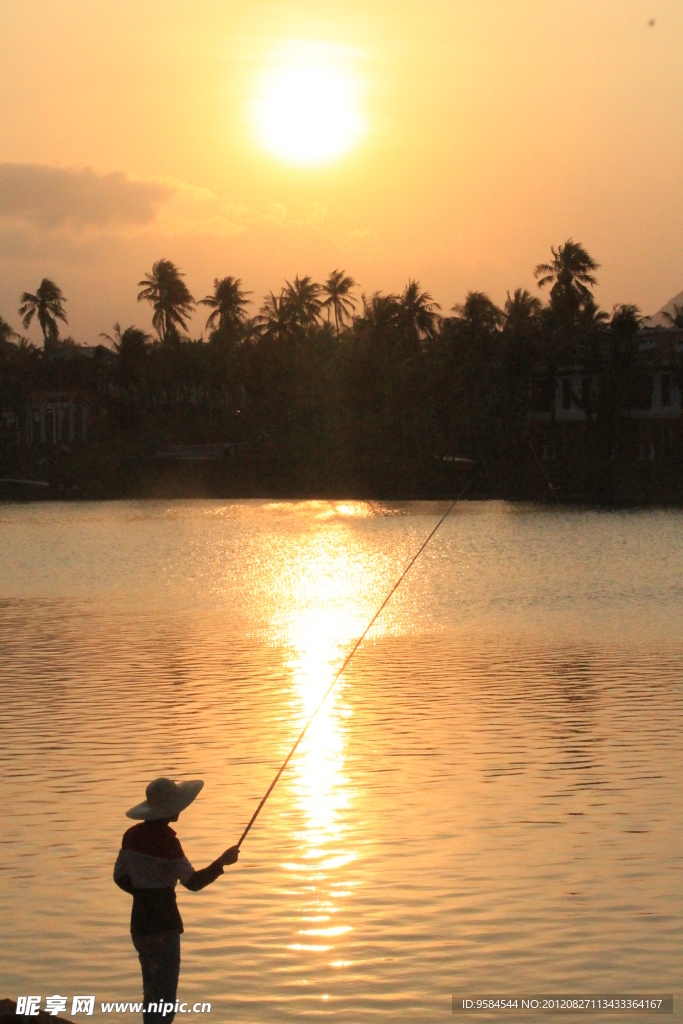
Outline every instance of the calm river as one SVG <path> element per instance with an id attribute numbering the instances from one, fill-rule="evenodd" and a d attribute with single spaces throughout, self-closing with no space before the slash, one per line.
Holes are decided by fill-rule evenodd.
<path id="1" fill-rule="evenodd" d="M 451 1020 L 451 995 L 674 993 L 675 1018 L 681 1019 L 683 808 L 683 514 L 677 511 L 601 512 L 465 501 L 456 507 L 385 612 L 306 737 L 244 844 L 239 864 L 201 894 L 178 890 L 185 929 L 179 998 L 213 1004 L 205 1023 L 291 1021 L 317 1016 L 351 1024 L 373 1021 L 430 1022 Z M 282 759 L 349 648 L 445 506 L 435 503 L 192 501 L 0 505 L 0 775 L 2 779 L 0 997 L 94 994 L 98 1001 L 140 999 L 139 965 L 128 935 L 130 900 L 111 880 L 127 808 L 143 799 L 146 782 L 158 775 L 205 779 L 205 789 L 175 827 L 194 866 L 201 868 L 237 839 Z M 519 1013 L 487 1019 L 547 1020 Z"/>

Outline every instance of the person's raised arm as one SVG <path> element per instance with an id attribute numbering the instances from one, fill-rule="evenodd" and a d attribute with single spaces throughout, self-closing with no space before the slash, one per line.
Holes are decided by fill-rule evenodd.
<path id="1" fill-rule="evenodd" d="M 199 891 L 213 882 L 223 873 L 223 866 L 233 864 L 237 861 L 239 854 L 239 850 L 237 846 L 233 846 L 224 852 L 219 858 L 206 868 L 195 871 L 187 880 L 182 883 L 189 891 Z"/>

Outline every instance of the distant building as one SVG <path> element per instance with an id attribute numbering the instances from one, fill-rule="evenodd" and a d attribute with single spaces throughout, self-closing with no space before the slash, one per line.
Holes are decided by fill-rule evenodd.
<path id="1" fill-rule="evenodd" d="M 60 446 L 85 443 L 92 439 L 91 434 L 93 402 L 97 421 L 107 413 L 97 392 L 103 388 L 111 393 L 111 385 L 105 379 L 117 360 L 116 353 L 102 345 L 79 345 L 69 340 L 46 356 L 49 363 L 58 363 L 82 361 L 102 368 L 103 374 L 98 375 L 105 383 L 93 390 L 90 386 L 70 385 L 41 389 L 32 393 L 27 401 L 9 403 L 9 395 L 5 395 L 4 408 L 0 408 L 0 427 L 6 440 L 13 436 L 17 444 Z M 16 354 L 17 346 L 6 342 L 1 353 L 10 357 Z M 88 377 L 92 381 L 92 371 Z"/>
<path id="2" fill-rule="evenodd" d="M 640 330 L 637 340 L 637 367 L 630 393 L 623 398 L 620 457 L 643 461 L 665 458 L 675 453 L 683 454 L 683 375 L 683 329 L 654 327 Z M 549 460 L 563 455 L 579 455 L 590 436 L 600 405 L 600 380 L 596 374 L 589 373 L 579 364 L 558 367 L 553 379 L 540 374 L 531 384 L 531 418 L 534 423 L 533 436 L 543 457 Z"/>
<path id="3" fill-rule="evenodd" d="M 109 365 L 115 365 L 117 361 L 117 355 L 112 349 L 100 344 L 90 346 L 73 343 L 68 343 L 51 352 L 48 358 L 54 362 L 67 362 L 80 359 L 99 360 Z"/>
<path id="4" fill-rule="evenodd" d="M 40 444 L 57 445 L 61 444 L 84 443 L 88 438 L 89 406 L 87 400 L 76 392 L 54 392 L 34 393 L 25 408 L 23 439 L 27 445 Z M 18 434 L 22 433 L 19 423 Z"/>

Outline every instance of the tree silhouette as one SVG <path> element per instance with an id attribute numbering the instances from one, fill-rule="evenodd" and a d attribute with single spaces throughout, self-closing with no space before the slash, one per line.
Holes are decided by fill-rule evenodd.
<path id="1" fill-rule="evenodd" d="M 194 299 L 182 279 L 184 275 L 170 260 L 160 259 L 154 263 L 151 274 L 147 274 L 143 280 L 137 283 L 143 289 L 138 295 L 138 301 L 147 301 L 153 306 L 154 312 L 152 322 L 162 343 L 177 340 L 179 326 L 187 330 L 186 320 L 191 313 L 194 306 Z"/>
<path id="2" fill-rule="evenodd" d="M 11 326 L 0 315 L 0 345 L 10 343 L 12 343 L 12 339 L 18 338 L 18 336 Z"/>
<path id="3" fill-rule="evenodd" d="M 301 278 L 297 275 L 292 283 L 286 282 L 282 296 L 289 309 L 293 321 L 302 329 L 310 328 L 317 324 L 322 304 L 321 296 L 322 288 L 308 276 Z"/>
<path id="4" fill-rule="evenodd" d="M 25 354 L 35 353 L 36 349 L 32 342 L 26 336 L 17 336 L 16 346 L 19 351 Z"/>
<path id="5" fill-rule="evenodd" d="M 258 315 L 254 319 L 254 323 L 258 332 L 264 337 L 278 341 L 282 340 L 289 336 L 296 325 L 292 308 L 283 289 L 278 297 L 271 291 L 266 297 Z"/>
<path id="6" fill-rule="evenodd" d="M 414 345 L 418 345 L 427 340 L 434 340 L 438 332 L 439 320 L 438 310 L 442 307 L 436 303 L 428 292 L 421 292 L 419 282 L 409 280 L 399 301 L 401 322 L 408 335 L 409 339 Z"/>
<path id="7" fill-rule="evenodd" d="M 506 344 L 505 357 L 510 400 L 519 407 L 521 390 L 529 391 L 528 384 L 538 357 L 539 337 L 542 324 L 542 305 L 539 299 L 531 294 L 525 289 L 517 288 L 512 296 L 508 291 L 504 309 L 504 320 L 503 333 Z"/>
<path id="8" fill-rule="evenodd" d="M 587 332 L 602 329 L 606 323 L 610 320 L 609 314 L 600 308 L 592 297 L 586 302 L 585 302 L 578 315 L 577 322 L 578 333 Z M 628 309 L 634 310 L 637 314 L 637 307 L 620 306 L 622 312 Z"/>
<path id="9" fill-rule="evenodd" d="M 52 280 L 44 277 L 35 294 L 25 292 L 21 294 L 19 313 L 22 317 L 22 325 L 27 330 L 36 315 L 43 334 L 45 350 L 56 347 L 59 339 L 58 319 L 67 324 L 67 319 L 63 306 L 65 299 L 61 290 Z"/>
<path id="10" fill-rule="evenodd" d="M 529 327 L 537 318 L 542 308 L 542 304 L 538 298 L 532 295 L 525 289 L 517 288 L 512 296 L 507 291 L 507 299 L 504 307 L 505 325 L 508 330 L 519 333 L 527 331 Z"/>
<path id="11" fill-rule="evenodd" d="M 621 336 L 632 337 L 641 329 L 643 321 L 639 308 L 635 305 L 631 304 L 618 304 L 614 306 L 612 318 L 610 324 L 611 331 Z M 609 319 L 606 313 L 604 315 L 605 320 Z"/>
<path id="12" fill-rule="evenodd" d="M 624 415 L 628 410 L 634 394 L 643 384 L 651 386 L 651 376 L 637 365 L 637 337 L 643 319 L 637 306 L 630 304 L 620 304 L 614 306 L 610 323 L 607 314 L 602 314 L 596 326 L 600 341 L 596 357 L 587 365 L 598 377 L 599 385 L 595 403 L 596 421 L 596 438 L 605 459 L 614 460 L 623 445 L 625 428 Z M 576 401 L 581 404 L 579 395 Z"/>
<path id="13" fill-rule="evenodd" d="M 362 295 L 363 317 L 359 327 L 368 326 L 380 334 L 394 327 L 399 317 L 399 297 L 393 294 L 387 294 L 377 291 L 368 298 L 365 294 Z"/>
<path id="14" fill-rule="evenodd" d="M 322 286 L 321 290 L 327 297 L 322 303 L 322 308 L 327 308 L 329 317 L 330 310 L 334 311 L 335 330 L 338 337 L 346 319 L 351 320 L 356 304 L 350 294 L 352 289 L 356 286 L 356 282 L 342 270 L 335 269 L 329 276 L 327 280 Z"/>
<path id="15" fill-rule="evenodd" d="M 127 426 L 131 425 L 131 412 L 136 405 L 140 403 L 144 388 L 147 360 L 152 337 L 144 331 L 131 325 L 123 331 L 120 324 L 116 323 L 113 329 L 113 336 L 101 332 L 100 337 L 112 342 L 119 358 L 118 363 L 119 378 L 125 410 L 125 417 Z"/>
<path id="16" fill-rule="evenodd" d="M 138 328 L 131 326 L 122 331 L 120 324 L 117 322 L 113 328 L 113 336 L 103 332 L 99 335 L 113 344 L 116 351 L 123 359 L 130 361 L 143 358 L 152 339 L 151 335 Z"/>
<path id="17" fill-rule="evenodd" d="M 543 306 L 540 300 L 525 289 L 517 288 L 512 296 L 508 291 L 504 309 L 503 339 L 504 343 L 503 361 L 504 373 L 503 395 L 501 413 L 504 419 L 506 440 L 509 446 L 525 447 L 528 442 L 528 432 L 531 395 L 530 381 L 538 367 Z"/>
<path id="18" fill-rule="evenodd" d="M 570 239 L 558 248 L 551 247 L 553 258 L 552 262 L 539 264 L 534 273 L 540 289 L 551 283 L 550 299 L 551 307 L 561 315 L 571 318 L 576 315 L 581 306 L 592 299 L 592 293 L 589 286 L 594 286 L 598 283 L 592 273 L 599 268 L 599 264 L 590 256 L 582 245 Z"/>
<path id="19" fill-rule="evenodd" d="M 494 428 L 501 402 L 504 348 L 501 326 L 504 318 L 502 312 L 484 292 L 469 291 L 463 303 L 454 305 L 452 309 L 457 315 L 444 321 L 444 354 L 447 359 L 445 374 L 450 383 L 452 405 L 459 410 L 461 432 L 467 439 L 463 446 L 474 458 L 489 457 L 501 438 L 494 439 Z"/>
<path id="20" fill-rule="evenodd" d="M 206 328 L 220 335 L 235 337 L 240 333 L 246 318 L 246 308 L 251 301 L 246 297 L 252 292 L 241 290 L 241 279 L 228 276 L 222 279 L 214 279 L 214 292 L 199 301 L 199 303 L 208 307 L 212 310 L 207 319 Z"/>
<path id="21" fill-rule="evenodd" d="M 474 332 L 491 333 L 499 328 L 503 320 L 503 313 L 484 292 L 469 291 L 463 304 L 456 304 L 452 307 L 452 311 L 458 313 L 458 318 L 464 326 Z"/>
<path id="22" fill-rule="evenodd" d="M 34 295 L 22 295 L 22 314 L 27 323 L 41 323 L 47 348 L 59 340 L 59 358 L 45 358 L 0 318 L 0 406 L 16 414 L 0 420 L 3 450 L 21 469 L 25 432 L 19 429 L 32 395 L 42 391 L 91 393 L 96 417 L 83 470 L 111 493 L 124 494 L 155 467 L 143 457 L 162 444 L 240 443 L 234 468 L 208 465 L 202 488 L 254 488 L 254 493 L 355 493 L 367 495 L 436 497 L 459 487 L 455 475 L 463 471 L 446 456 L 467 456 L 477 461 L 477 490 L 485 496 L 535 497 L 547 485 L 529 448 L 542 442 L 555 450 L 553 472 L 566 495 L 629 498 L 628 466 L 636 454 L 643 424 L 628 413 L 650 406 L 654 373 L 667 372 L 663 400 L 676 385 L 678 368 L 673 356 L 668 366 L 639 345 L 640 314 L 634 306 L 616 306 L 610 316 L 598 307 L 592 293 L 597 263 L 572 239 L 552 251 L 551 262 L 535 267 L 540 290 L 510 289 L 502 310 L 482 291 L 470 291 L 444 318 L 430 294 L 411 278 L 399 294 L 361 293 L 343 269 L 334 269 L 321 286 L 312 277 L 294 276 L 264 298 L 256 317 L 239 277 L 212 278 L 212 291 L 201 299 L 210 344 L 190 340 L 183 329 L 194 303 L 180 272 L 169 260 L 158 260 L 135 294 L 152 305 L 156 331 L 117 324 L 104 337 L 109 348 L 68 350 L 61 292 L 47 279 Z M 574 424 L 558 423 L 567 398 L 586 414 Z M 670 304 L 661 324 L 683 327 L 683 307 Z M 59 465 L 81 473 L 81 458 L 77 451 L 59 454 Z M 658 443 L 676 445 L 675 423 L 663 422 Z M 175 469 L 165 464 L 164 480 L 175 478 Z M 677 483 L 672 462 L 671 494 Z"/>

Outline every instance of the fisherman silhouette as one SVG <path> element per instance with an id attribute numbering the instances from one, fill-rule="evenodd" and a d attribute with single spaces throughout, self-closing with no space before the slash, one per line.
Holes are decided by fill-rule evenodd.
<path id="1" fill-rule="evenodd" d="M 180 964 L 180 936 L 184 929 L 176 900 L 175 887 L 178 880 L 190 891 L 199 891 L 214 881 L 223 873 L 224 866 L 236 863 L 239 853 L 238 846 L 231 847 L 206 868 L 195 871 L 169 823 L 177 821 L 179 815 L 198 795 L 204 783 L 200 780 L 177 783 L 164 777 L 151 781 L 146 790 L 146 800 L 127 811 L 127 816 L 141 822 L 128 829 L 124 835 L 114 870 L 114 880 L 121 889 L 133 895 L 131 919 L 131 936 L 141 964 L 143 984 L 143 1024 L 170 1024 L 174 1020 Z"/>

